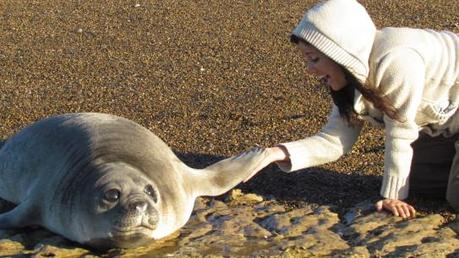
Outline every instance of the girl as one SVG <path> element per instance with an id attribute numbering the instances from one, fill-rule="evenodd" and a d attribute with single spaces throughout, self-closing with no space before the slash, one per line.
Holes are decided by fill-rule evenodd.
<path id="1" fill-rule="evenodd" d="M 408 197 L 409 193 L 420 192 L 427 194 L 445 196 L 455 210 L 459 210 L 459 36 L 451 32 L 406 28 L 389 28 L 377 29 L 363 6 L 354 0 L 329 0 L 318 4 L 306 12 L 303 18 L 291 35 L 291 41 L 296 44 L 307 64 L 309 72 L 317 76 L 324 84 L 328 85 L 334 104 L 325 126 L 316 135 L 297 141 L 281 144 L 266 150 L 268 163 L 276 162 L 283 171 L 289 172 L 334 161 L 350 150 L 357 139 L 362 127 L 362 120 L 385 128 L 384 176 L 380 193 L 382 197 L 376 204 L 378 212 L 385 209 L 404 218 L 415 216 L 416 210 L 403 200 Z"/>

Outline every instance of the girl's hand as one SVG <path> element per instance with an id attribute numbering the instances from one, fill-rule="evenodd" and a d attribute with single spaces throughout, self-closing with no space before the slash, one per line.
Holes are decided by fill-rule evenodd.
<path id="1" fill-rule="evenodd" d="M 395 216 L 399 216 L 403 218 L 411 218 L 415 217 L 416 213 L 416 210 L 410 205 L 400 200 L 390 199 L 385 199 L 377 202 L 375 206 L 376 206 L 377 211 L 380 212 L 384 209 L 389 211 L 393 213 Z"/>

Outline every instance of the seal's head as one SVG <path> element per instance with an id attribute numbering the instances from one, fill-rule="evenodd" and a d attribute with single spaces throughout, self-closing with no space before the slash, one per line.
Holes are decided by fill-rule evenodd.
<path id="1" fill-rule="evenodd" d="M 137 169 L 123 162 L 105 164 L 97 167 L 98 172 L 89 174 L 87 179 L 96 183 L 88 183 L 81 188 L 84 191 L 78 194 L 79 198 L 72 201 L 75 205 L 69 210 L 76 210 L 69 215 L 73 217 L 70 223 L 78 241 L 98 249 L 104 249 L 112 247 L 119 247 L 124 248 L 138 246 L 153 240 L 152 236 L 159 223 L 159 193 L 155 184 Z"/>

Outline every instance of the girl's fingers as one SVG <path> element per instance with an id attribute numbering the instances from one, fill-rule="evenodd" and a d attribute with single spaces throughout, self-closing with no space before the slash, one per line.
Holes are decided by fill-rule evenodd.
<path id="1" fill-rule="evenodd" d="M 399 216 L 403 218 L 406 218 L 415 217 L 416 213 L 416 211 L 413 206 L 410 205 L 402 201 L 398 200 L 397 200 L 386 199 L 378 201 L 375 205 L 377 211 L 381 211 L 384 209 L 389 211 L 393 213 L 394 216 Z"/>
<path id="2" fill-rule="evenodd" d="M 400 214 L 397 208 L 398 207 L 396 207 L 392 205 L 390 205 L 390 209 L 393 213 L 395 216 L 400 216 Z"/>
<path id="3" fill-rule="evenodd" d="M 397 212 L 394 212 L 394 215 L 404 218 L 414 217 L 415 215 L 415 210 L 412 206 L 405 203 L 401 203 L 403 204 L 397 204 L 393 205 L 393 209 Z"/>
<path id="4" fill-rule="evenodd" d="M 407 206 L 405 205 L 401 205 L 403 206 L 399 206 L 399 208 L 401 211 L 400 213 L 402 218 L 406 218 L 410 217 L 410 212 Z"/>
<path id="5" fill-rule="evenodd" d="M 407 207 L 410 213 L 410 217 L 415 217 L 416 213 L 416 210 L 411 205 L 407 205 L 409 206 Z"/>
<path id="6" fill-rule="evenodd" d="M 383 200 L 381 200 L 376 203 L 376 208 L 378 212 L 381 212 L 383 209 Z"/>
<path id="7" fill-rule="evenodd" d="M 415 211 L 414 207 L 410 206 L 410 207 L 412 211 L 412 215 L 413 213 L 412 217 L 415 217 L 416 215 L 416 209 Z"/>
<path id="8" fill-rule="evenodd" d="M 407 218 L 409 217 L 413 217 L 413 213 L 409 205 L 407 205 L 403 208 L 405 209 L 406 216 L 407 214 Z"/>

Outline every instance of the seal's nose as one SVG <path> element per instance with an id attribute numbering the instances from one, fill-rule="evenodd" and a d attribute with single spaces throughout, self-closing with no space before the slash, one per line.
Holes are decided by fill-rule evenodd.
<path id="1" fill-rule="evenodd" d="M 131 210 L 137 210 L 137 211 L 142 213 L 146 211 L 148 206 L 148 203 L 145 201 L 136 201 L 132 203 L 129 206 Z"/>

